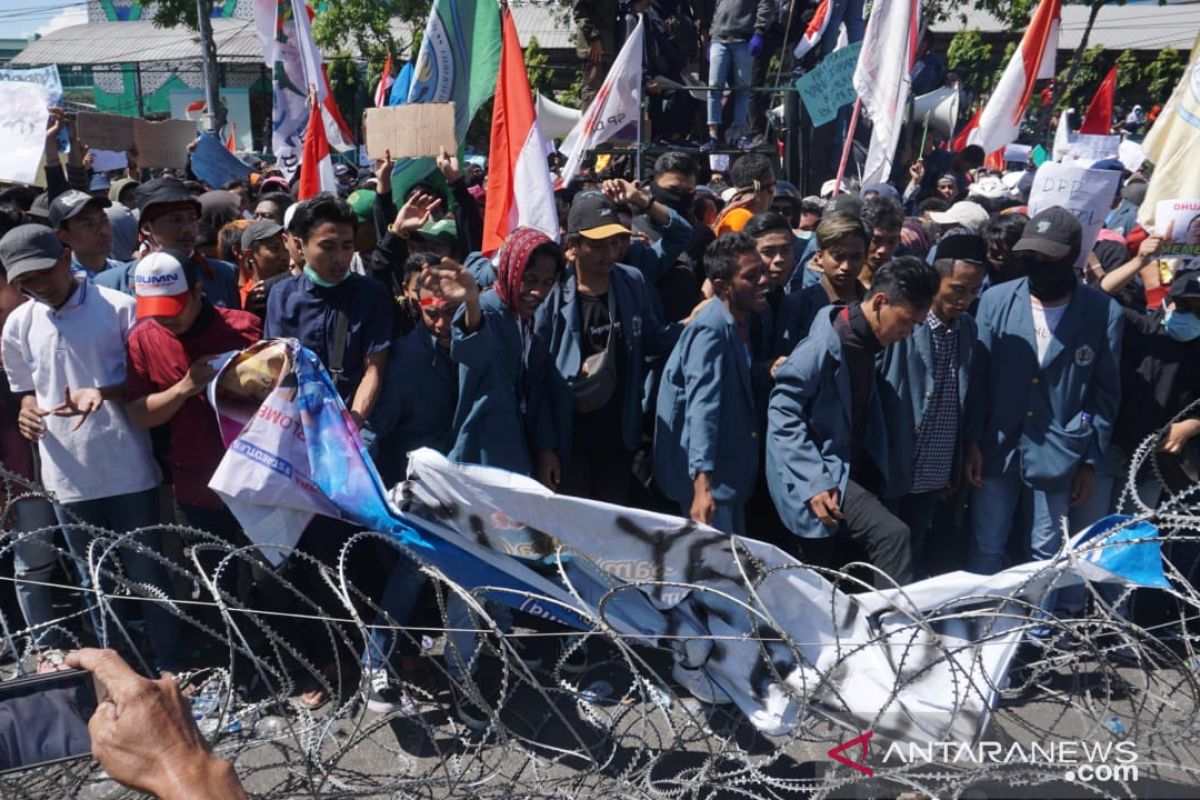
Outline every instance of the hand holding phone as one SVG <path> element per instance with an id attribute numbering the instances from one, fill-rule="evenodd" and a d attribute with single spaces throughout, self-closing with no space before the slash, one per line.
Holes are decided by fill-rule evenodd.
<path id="1" fill-rule="evenodd" d="M 87 722 L 97 707 L 97 697 L 92 677 L 84 670 L 67 670 L 14 679 L 0 683 L 0 773 L 15 772 L 87 756 L 92 751 Z"/>
<path id="2" fill-rule="evenodd" d="M 92 672 L 99 687 L 99 702 L 88 724 L 93 755 L 116 781 L 167 800 L 202 797 L 217 800 L 246 797 L 231 764 L 212 755 L 195 724 L 189 704 L 170 675 L 152 681 L 139 676 L 113 651 L 87 648 L 67 654 L 66 664 Z"/>

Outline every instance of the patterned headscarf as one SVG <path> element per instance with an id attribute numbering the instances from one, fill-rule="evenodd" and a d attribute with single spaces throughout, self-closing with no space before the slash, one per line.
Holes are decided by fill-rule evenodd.
<path id="1" fill-rule="evenodd" d="M 511 232 L 505 240 L 500 251 L 495 288 L 502 302 L 515 313 L 519 314 L 521 287 L 525 270 L 535 250 L 545 245 L 554 245 L 548 249 L 555 255 L 558 271 L 562 270 L 564 263 L 561 251 L 550 238 L 540 231 L 529 227 L 519 227 Z"/>

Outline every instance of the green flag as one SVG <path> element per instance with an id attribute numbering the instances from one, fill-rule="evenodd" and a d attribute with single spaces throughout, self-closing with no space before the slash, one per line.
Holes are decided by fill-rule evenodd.
<path id="1" fill-rule="evenodd" d="M 435 0 L 414 68 L 407 103 L 455 103 L 455 126 L 458 143 L 461 148 L 471 122 L 481 105 L 494 93 L 501 52 L 501 36 L 499 8 L 495 0 Z M 398 205 L 411 186 L 425 178 L 436 166 L 432 158 L 398 160 L 393 173 L 393 188 Z"/>

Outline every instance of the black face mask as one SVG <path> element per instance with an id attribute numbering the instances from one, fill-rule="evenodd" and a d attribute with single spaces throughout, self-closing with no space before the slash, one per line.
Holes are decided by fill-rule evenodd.
<path id="1" fill-rule="evenodd" d="M 1067 296 L 1077 285 L 1077 277 L 1072 260 L 1054 263 L 1041 262 L 1026 258 L 1021 260 L 1029 281 L 1030 293 L 1041 302 L 1054 302 Z"/>
<path id="2" fill-rule="evenodd" d="M 650 188 L 653 199 L 674 210 L 686 219 L 692 215 L 695 196 L 695 192 L 684 193 L 676 192 L 662 187 L 652 182 Z"/>

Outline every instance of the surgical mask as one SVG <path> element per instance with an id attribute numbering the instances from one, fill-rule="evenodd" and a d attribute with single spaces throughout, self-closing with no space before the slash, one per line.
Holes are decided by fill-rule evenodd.
<path id="1" fill-rule="evenodd" d="M 682 216 L 687 217 L 692 214 L 695 196 L 694 192 L 686 193 L 676 192 L 653 183 L 651 183 L 650 190 L 652 197 L 660 203 L 674 210 Z"/>
<path id="2" fill-rule="evenodd" d="M 322 278 L 310 265 L 305 265 L 303 268 L 304 273 L 314 284 L 323 288 L 332 288 L 338 285 L 342 282 L 349 276 L 350 272 L 348 270 L 339 281 L 332 282 Z"/>
<path id="3" fill-rule="evenodd" d="M 1041 262 L 1030 259 L 1022 259 L 1029 283 L 1030 293 L 1041 302 L 1053 302 L 1064 298 L 1076 287 L 1077 279 L 1073 263 L 1069 260 L 1055 263 Z"/>
<path id="4" fill-rule="evenodd" d="M 1189 312 L 1180 312 L 1174 309 L 1169 309 L 1163 319 L 1163 327 L 1168 336 L 1179 342 L 1190 342 L 1200 337 L 1200 318 Z"/>

